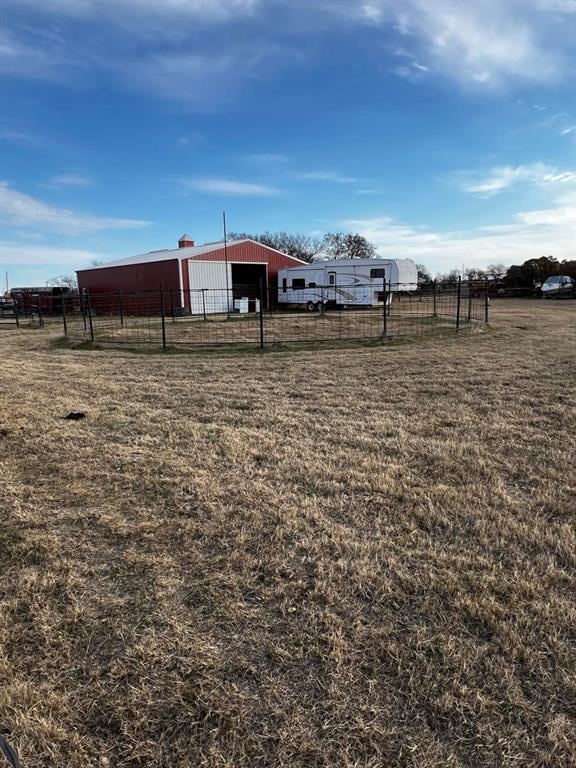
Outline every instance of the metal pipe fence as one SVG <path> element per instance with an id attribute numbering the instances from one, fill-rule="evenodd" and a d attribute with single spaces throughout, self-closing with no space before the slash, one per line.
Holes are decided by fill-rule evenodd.
<path id="1" fill-rule="evenodd" d="M 313 285 L 286 293 L 263 286 L 238 286 L 228 289 L 159 290 L 129 293 L 82 293 L 80 299 L 63 299 L 62 314 L 65 334 L 69 341 L 116 345 L 146 345 L 159 348 L 239 345 L 263 348 L 277 345 L 370 340 L 375 341 L 458 331 L 488 323 L 488 288 L 477 283 L 459 281 L 455 283 L 430 284 L 417 288 L 403 284 L 320 286 Z"/>

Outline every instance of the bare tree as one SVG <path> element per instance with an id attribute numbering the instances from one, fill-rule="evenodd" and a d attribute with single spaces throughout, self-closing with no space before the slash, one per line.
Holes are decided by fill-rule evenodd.
<path id="1" fill-rule="evenodd" d="M 330 259 L 376 258 L 376 248 L 366 238 L 356 233 L 329 233 L 325 235 L 323 242 L 322 253 L 326 254 Z"/>
<path id="2" fill-rule="evenodd" d="M 426 266 L 422 264 L 417 264 L 418 276 L 418 283 L 427 282 L 432 282 L 432 277 Z"/>
<path id="3" fill-rule="evenodd" d="M 261 234 L 235 233 L 230 233 L 229 238 L 232 240 L 251 239 L 256 241 L 294 257 L 309 262 L 322 250 L 323 240 L 303 233 L 292 233 L 282 232 L 274 233 L 266 232 Z"/>
<path id="4" fill-rule="evenodd" d="M 70 290 L 77 290 L 78 286 L 76 278 L 72 276 L 67 276 L 63 275 L 63 276 L 54 277 L 47 281 L 47 285 L 51 287 L 60 287 L 67 288 Z"/>
<path id="5" fill-rule="evenodd" d="M 502 280 L 507 272 L 507 267 L 503 264 L 492 264 L 487 266 L 486 274 L 490 280 Z"/>

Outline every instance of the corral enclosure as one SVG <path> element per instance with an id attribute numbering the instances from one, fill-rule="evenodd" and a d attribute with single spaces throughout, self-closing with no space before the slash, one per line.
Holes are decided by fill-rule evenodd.
<path id="1" fill-rule="evenodd" d="M 2 329 L 0 581 L 0 726 L 28 768 L 235 766 L 445 768 L 557 768 L 576 764 L 574 656 L 576 536 L 574 516 L 576 444 L 576 302 L 495 301 L 489 331 L 471 336 L 431 337 L 400 346 L 246 354 L 138 355 L 120 350 L 73 350 L 52 344 L 61 328 Z M 71 410 L 85 410 L 86 418 L 75 423 L 61 420 Z"/>
<path id="2" fill-rule="evenodd" d="M 474 282 L 430 284 L 415 291 L 413 285 L 382 282 L 368 286 L 361 284 L 338 286 L 338 294 L 345 294 L 346 306 L 336 302 L 335 288 L 328 286 L 315 286 L 298 292 L 298 305 L 278 304 L 277 289 L 256 291 L 250 286 L 238 286 L 230 290 L 211 289 L 182 291 L 163 290 L 129 293 L 100 293 L 82 292 L 64 304 L 64 324 L 66 337 L 73 342 L 93 342 L 112 345 L 144 345 L 150 347 L 188 347 L 232 345 L 264 347 L 289 343 L 360 340 L 388 340 L 400 337 L 420 336 L 481 326 L 489 321 L 488 283 Z"/>

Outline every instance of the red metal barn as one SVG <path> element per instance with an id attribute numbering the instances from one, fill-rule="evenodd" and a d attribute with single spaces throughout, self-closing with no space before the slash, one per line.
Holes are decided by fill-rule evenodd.
<path id="1" fill-rule="evenodd" d="M 126 300 L 142 304 L 141 311 L 145 311 L 145 304 L 158 301 L 156 297 L 147 300 L 143 297 L 130 299 L 129 294 L 145 292 L 158 292 L 162 286 L 167 311 L 174 307 L 194 309 L 204 291 L 204 301 L 219 302 L 218 296 L 225 297 L 227 288 L 234 297 L 242 295 L 258 297 L 261 281 L 266 295 L 275 302 L 277 290 L 277 277 L 279 269 L 297 266 L 305 262 L 250 239 L 232 241 L 224 249 L 224 243 L 220 242 L 196 246 L 189 236 L 183 234 L 178 243 L 178 248 L 150 252 L 86 269 L 77 271 L 79 290 L 89 290 L 90 295 L 96 297 L 103 294 L 113 294 Z M 134 303 L 132 311 L 137 311 Z"/>

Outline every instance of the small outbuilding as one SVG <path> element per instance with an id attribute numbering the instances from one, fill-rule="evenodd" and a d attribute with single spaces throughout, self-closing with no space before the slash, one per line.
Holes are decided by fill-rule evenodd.
<path id="1" fill-rule="evenodd" d="M 220 301 L 226 304 L 226 291 L 256 296 L 262 284 L 266 296 L 276 297 L 278 273 L 280 269 L 302 265 L 302 261 L 251 239 L 231 241 L 225 246 L 223 241 L 198 245 L 185 233 L 178 241 L 178 248 L 153 251 L 77 271 L 79 290 L 87 290 L 92 294 L 124 294 L 165 289 L 171 297 L 171 304 L 194 311 L 194 305 L 202 291 L 211 291 L 213 302 L 219 293 Z"/>

